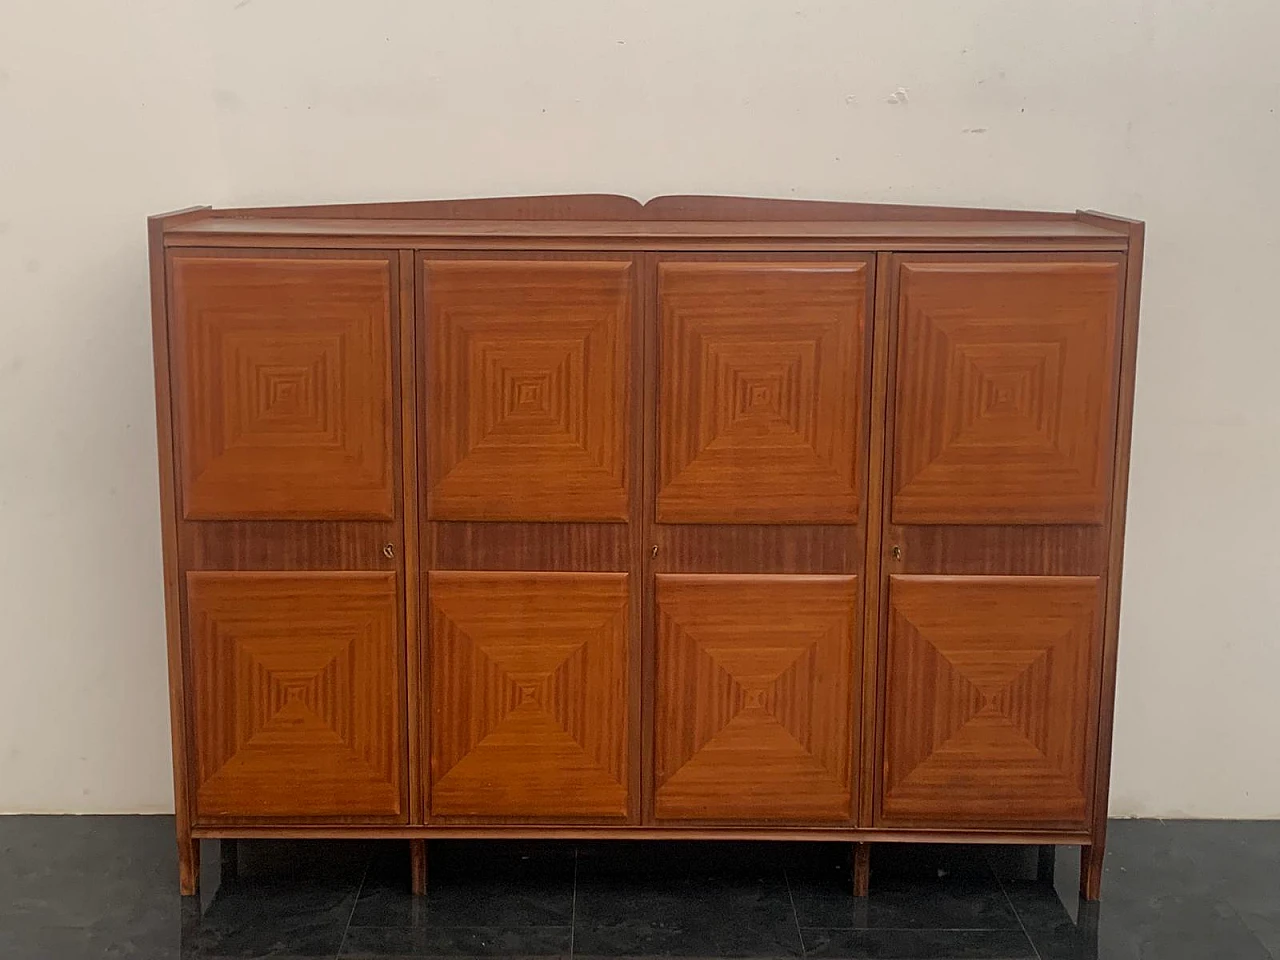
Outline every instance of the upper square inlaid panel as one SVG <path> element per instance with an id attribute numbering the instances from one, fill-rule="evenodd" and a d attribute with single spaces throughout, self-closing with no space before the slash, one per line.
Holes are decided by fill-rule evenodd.
<path id="1" fill-rule="evenodd" d="M 867 261 L 835 262 L 668 262 L 659 266 L 660 346 L 658 521 L 676 523 L 855 523 L 859 508 L 857 459 L 861 444 L 864 341 L 868 296 Z"/>
<path id="2" fill-rule="evenodd" d="M 226 257 L 174 256 L 169 263 L 176 366 L 174 390 L 179 412 L 183 513 L 190 519 L 388 519 L 393 517 L 391 381 L 391 264 L 385 259 Z"/>
<path id="3" fill-rule="evenodd" d="M 627 519 L 630 353 L 633 276 L 631 261 L 525 261 L 427 260 L 424 264 L 425 319 L 428 345 L 426 407 L 428 466 L 428 515 L 436 520 L 623 520 Z"/>
<path id="4" fill-rule="evenodd" d="M 897 523 L 1095 523 L 1104 520 L 1112 454 L 1118 304 L 1121 272 L 1119 261 L 1016 261 L 983 258 L 934 262 L 904 260 L 899 266 L 897 377 L 894 445 L 892 520 Z"/>

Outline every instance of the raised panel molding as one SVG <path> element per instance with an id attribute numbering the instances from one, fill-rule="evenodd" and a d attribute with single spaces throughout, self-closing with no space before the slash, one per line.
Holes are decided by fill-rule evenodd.
<path id="1" fill-rule="evenodd" d="M 178 369 L 175 390 L 181 421 L 182 505 L 188 519 L 389 519 L 393 517 L 391 334 L 391 264 L 385 259 L 210 257 L 172 256 L 170 270 Z"/>
<path id="2" fill-rule="evenodd" d="M 884 765 L 878 823 L 884 826 L 1083 826 L 1089 813 L 1096 726 L 1099 659 L 1100 580 L 1096 577 L 972 577 L 896 576 L 890 577 L 885 704 Z"/>
<path id="3" fill-rule="evenodd" d="M 527 261 L 427 260 L 424 264 L 425 325 L 429 346 L 425 417 L 428 455 L 428 516 L 435 520 L 625 520 L 628 516 L 630 373 L 633 273 L 631 261 Z"/>
<path id="4" fill-rule="evenodd" d="M 197 818 L 392 818 L 401 815 L 403 778 L 402 644 L 398 635 L 395 573 L 311 573 L 189 572 L 187 586 L 194 698 L 195 804 Z"/>
<path id="5" fill-rule="evenodd" d="M 861 448 L 864 337 L 868 280 L 866 262 L 669 262 L 660 264 L 658 277 L 661 335 L 657 520 L 664 523 L 856 523 L 859 509 L 857 457 Z"/>
<path id="6" fill-rule="evenodd" d="M 1121 264 L 1114 261 L 1019 261 L 968 259 L 944 261 L 907 261 L 899 264 L 897 383 L 894 427 L 892 517 L 894 523 L 1101 523 L 1108 503 Z"/>
<path id="7" fill-rule="evenodd" d="M 854 761 L 852 730 L 857 708 L 857 688 L 853 681 L 857 648 L 855 576 L 658 575 L 656 589 L 655 817 L 674 820 L 792 820 L 802 822 L 847 822 L 851 819 Z"/>
<path id="8" fill-rule="evenodd" d="M 430 630 L 430 681 L 432 694 L 430 810 L 433 816 L 474 817 L 527 817 L 554 820 L 627 817 L 629 810 L 629 625 L 628 576 L 622 573 L 539 573 L 444 571 L 429 573 Z"/>

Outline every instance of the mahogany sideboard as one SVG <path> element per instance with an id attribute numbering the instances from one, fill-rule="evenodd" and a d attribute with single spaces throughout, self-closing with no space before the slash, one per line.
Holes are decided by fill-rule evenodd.
<path id="1" fill-rule="evenodd" d="M 428 838 L 723 838 L 846 841 L 854 852 L 854 892 L 867 892 L 869 843 L 889 840 L 1081 845 L 1083 896 L 1098 897 L 1105 835 L 1143 224 L 1114 216 L 735 198 L 584 195 L 234 210 L 191 209 L 149 220 L 169 666 L 181 891 L 196 891 L 200 838 L 383 837 L 410 841 L 415 890 L 425 889 Z"/>

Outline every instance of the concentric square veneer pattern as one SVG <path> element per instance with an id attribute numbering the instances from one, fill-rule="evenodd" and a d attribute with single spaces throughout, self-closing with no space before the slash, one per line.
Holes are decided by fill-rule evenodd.
<path id="1" fill-rule="evenodd" d="M 397 593 L 394 573 L 314 573 L 189 572 L 186 578 L 194 696 L 195 804 L 197 818 L 399 816 L 402 809 L 402 646 L 397 633 Z"/>
<path id="2" fill-rule="evenodd" d="M 677 820 L 731 820 L 764 817 L 820 822 L 847 822 L 852 814 L 854 755 L 853 732 L 858 699 L 853 674 L 858 657 L 855 576 L 657 575 L 657 680 L 655 734 L 656 817 Z"/>
<path id="3" fill-rule="evenodd" d="M 206 257 L 179 255 L 169 261 L 179 386 L 176 392 L 182 424 L 182 503 L 187 519 L 389 519 L 393 517 L 391 382 L 391 264 L 385 259 Z"/>
<path id="4" fill-rule="evenodd" d="M 884 761 L 879 821 L 883 825 L 1016 824 L 1083 828 L 1089 813 L 1098 697 L 1100 589 L 1098 577 L 958 577 L 892 576 L 890 582 Z"/>
<path id="5" fill-rule="evenodd" d="M 910 261 L 899 264 L 898 358 L 894 440 L 892 520 L 897 523 L 1096 523 L 1104 520 L 1112 458 L 1111 442 L 1121 265 L 1114 259 L 1079 262 L 986 260 Z"/>
<path id="6" fill-rule="evenodd" d="M 457 520 L 627 520 L 629 376 L 633 273 L 631 261 L 517 261 L 429 260 L 423 263 L 429 379 L 426 395 L 429 518 Z"/>
<path id="7" fill-rule="evenodd" d="M 857 479 L 864 392 L 863 359 L 868 290 L 866 261 L 849 262 L 670 262 L 659 265 L 661 344 L 658 521 L 676 523 L 857 522 L 858 513 Z"/>
<path id="8" fill-rule="evenodd" d="M 629 811 L 628 745 L 629 713 L 628 576 L 621 573 L 538 573 L 447 571 L 430 573 L 428 584 L 431 622 L 430 677 L 432 695 L 430 808 L 433 816 L 546 818 L 552 820 L 625 817 Z"/>

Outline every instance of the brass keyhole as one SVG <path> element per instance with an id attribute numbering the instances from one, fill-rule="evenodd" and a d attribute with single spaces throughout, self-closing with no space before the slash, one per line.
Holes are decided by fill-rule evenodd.
<path id="1" fill-rule="evenodd" d="M 659 551 L 659 545 L 654 544 L 651 549 L 651 558 L 657 558 Z"/>
<path id="2" fill-rule="evenodd" d="M 382 553 L 383 551 L 384 556 L 390 559 L 394 557 L 394 545 L 388 542 L 383 548 Z"/>
<path id="3" fill-rule="evenodd" d="M 891 556 L 893 560 L 897 561 L 902 559 L 902 548 L 898 545 L 893 545 L 891 549 Z"/>

